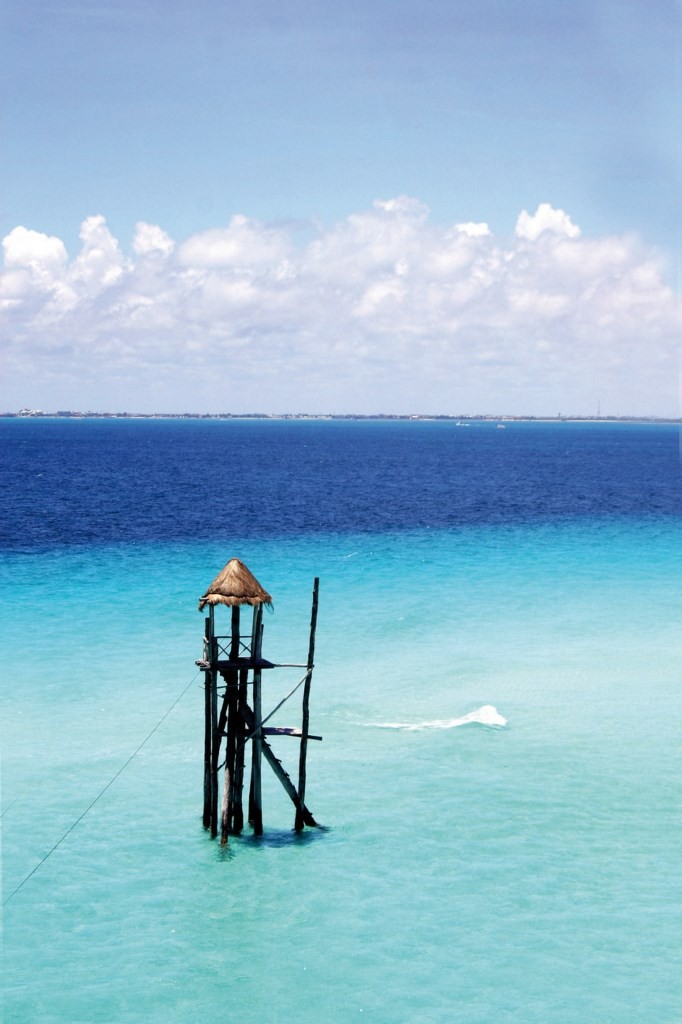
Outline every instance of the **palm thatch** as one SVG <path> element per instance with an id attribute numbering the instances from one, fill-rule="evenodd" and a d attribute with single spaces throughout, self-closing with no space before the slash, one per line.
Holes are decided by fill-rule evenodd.
<path id="1" fill-rule="evenodd" d="M 253 606 L 261 604 L 271 605 L 273 599 L 262 587 L 250 571 L 239 559 L 233 558 L 226 565 L 210 585 L 200 600 L 199 607 L 200 612 L 205 605 L 223 604 L 231 607 L 246 604 Z"/>

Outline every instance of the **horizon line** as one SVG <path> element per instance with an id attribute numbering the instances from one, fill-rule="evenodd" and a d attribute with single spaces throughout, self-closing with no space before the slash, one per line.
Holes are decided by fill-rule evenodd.
<path id="1" fill-rule="evenodd" d="M 567 414 L 545 415 L 520 414 L 464 413 L 458 414 L 438 413 L 322 413 L 290 412 L 286 413 L 240 412 L 205 413 L 193 412 L 146 412 L 75 410 L 47 411 L 25 407 L 17 411 L 0 411 L 0 418 L 44 419 L 181 419 L 214 420 L 248 419 L 257 420 L 368 420 L 427 421 L 468 422 L 473 421 L 496 422 L 571 422 L 682 423 L 682 416 L 636 415 Z"/>

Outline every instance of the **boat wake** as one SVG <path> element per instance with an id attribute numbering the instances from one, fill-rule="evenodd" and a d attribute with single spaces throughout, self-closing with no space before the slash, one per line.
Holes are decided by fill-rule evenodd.
<path id="1" fill-rule="evenodd" d="M 442 730 L 449 729 L 472 723 L 493 727 L 504 727 L 508 721 L 491 705 L 484 705 L 479 708 L 460 717 L 446 720 L 438 720 L 415 723 L 393 723 L 389 722 L 375 723 L 375 727 L 395 730 L 410 731 Z"/>

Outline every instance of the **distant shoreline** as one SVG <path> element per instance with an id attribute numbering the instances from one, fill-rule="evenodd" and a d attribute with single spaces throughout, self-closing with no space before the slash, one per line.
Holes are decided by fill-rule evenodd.
<path id="1" fill-rule="evenodd" d="M 634 416 L 593 416 L 563 415 L 551 416 L 470 414 L 453 415 L 445 414 L 318 414 L 296 413 L 271 414 L 263 413 L 221 413 L 215 414 L 193 413 L 145 413 L 78 411 L 66 410 L 51 412 L 24 408 L 17 412 L 8 411 L 0 413 L 0 419 L 94 419 L 181 420 L 220 421 L 230 420 L 315 421 L 359 421 L 446 422 L 468 424 L 481 422 L 506 424 L 515 422 L 562 423 L 577 423 L 682 424 L 682 417 Z"/>

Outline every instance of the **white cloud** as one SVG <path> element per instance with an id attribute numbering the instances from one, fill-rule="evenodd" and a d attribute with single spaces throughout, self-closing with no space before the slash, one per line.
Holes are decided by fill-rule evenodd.
<path id="1" fill-rule="evenodd" d="M 35 269 L 46 268 L 55 269 L 66 263 L 68 257 L 66 248 L 60 239 L 18 226 L 11 231 L 3 240 L 3 246 L 4 262 L 6 267 L 23 267 Z"/>
<path id="2" fill-rule="evenodd" d="M 455 225 L 456 230 L 471 237 L 484 237 L 490 235 L 490 229 L 487 223 L 465 222 L 467 223 L 460 223 Z"/>
<path id="3" fill-rule="evenodd" d="M 270 229 L 241 215 L 232 217 L 229 227 L 212 229 L 193 236 L 179 248 L 179 261 L 182 265 L 192 267 L 254 269 L 285 258 L 289 250 L 288 238 L 281 232 Z"/>
<path id="4" fill-rule="evenodd" d="M 136 227 L 136 232 L 133 240 L 132 247 L 135 254 L 142 256 L 150 254 L 158 254 L 162 256 L 168 256 L 174 251 L 175 244 L 168 234 L 158 226 L 144 222 L 137 222 Z"/>
<path id="5" fill-rule="evenodd" d="M 118 241 L 114 238 L 106 224 L 105 218 L 101 214 L 87 218 L 81 225 L 80 236 L 83 246 L 72 266 L 70 276 L 75 281 L 82 282 L 90 292 L 105 289 L 117 281 L 123 273 L 126 262 L 120 251 Z"/>
<path id="6" fill-rule="evenodd" d="M 655 255 L 633 237 L 584 238 L 566 213 L 541 203 L 534 216 L 522 211 L 512 241 L 494 236 L 486 224 L 466 222 L 447 227 L 431 224 L 427 208 L 417 200 L 399 196 L 350 215 L 298 250 L 288 233 L 242 216 L 176 244 L 160 226 L 138 222 L 128 258 L 100 215 L 88 218 L 81 227 L 82 250 L 71 260 L 61 240 L 18 226 L 3 240 L 4 266 L 0 279 L 7 351 L 6 394 L 0 393 L 0 407 L 19 405 L 162 408 L 366 411 L 473 411 L 490 409 L 534 413 L 572 407 L 577 413 L 595 410 L 597 393 L 606 409 L 608 395 L 626 411 L 677 413 L 676 374 L 680 319 L 675 299 Z"/>
<path id="7" fill-rule="evenodd" d="M 547 232 L 557 235 L 563 235 L 569 238 L 576 238 L 580 236 L 580 228 L 573 224 L 569 216 L 562 209 L 553 209 L 549 203 L 540 203 L 534 215 L 530 215 L 526 210 L 522 211 L 517 221 L 516 234 L 519 238 L 535 241 L 542 233 Z"/>
<path id="8" fill-rule="evenodd" d="M 16 311 L 24 313 L 27 318 L 35 315 L 37 324 L 45 319 L 40 310 L 49 310 L 51 306 L 65 308 L 72 304 L 72 294 L 64 280 L 67 272 L 68 256 L 65 245 L 59 238 L 17 226 L 2 241 L 5 270 L 0 277 L 0 309 L 7 316 Z"/>

